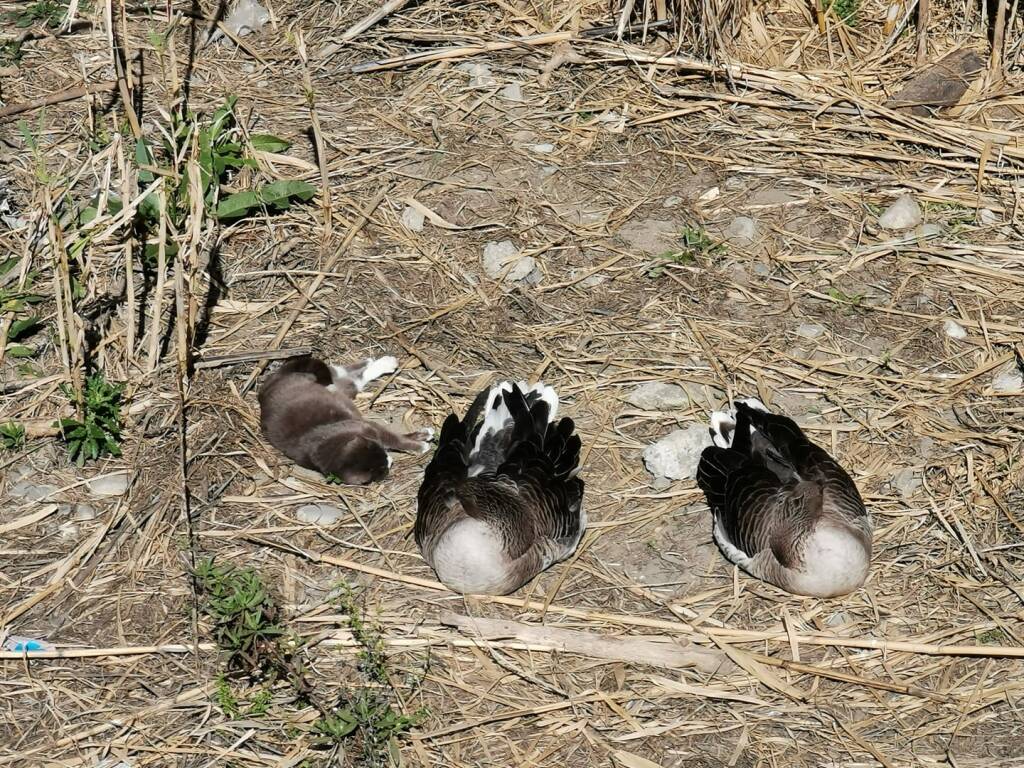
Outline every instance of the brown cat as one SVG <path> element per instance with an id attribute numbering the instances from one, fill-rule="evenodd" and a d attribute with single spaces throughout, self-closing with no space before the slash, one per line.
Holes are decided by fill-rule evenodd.
<path id="1" fill-rule="evenodd" d="M 344 366 L 331 366 L 313 357 L 296 358 L 283 364 L 268 377 L 259 392 L 262 433 L 274 447 L 301 466 L 334 476 L 344 483 L 357 485 L 383 480 L 387 475 L 392 462 L 388 450 L 423 454 L 429 449 L 433 429 L 400 434 L 383 425 L 367 421 L 355 406 L 354 398 L 370 381 L 397 370 L 398 363 L 394 357 L 389 356 Z"/>

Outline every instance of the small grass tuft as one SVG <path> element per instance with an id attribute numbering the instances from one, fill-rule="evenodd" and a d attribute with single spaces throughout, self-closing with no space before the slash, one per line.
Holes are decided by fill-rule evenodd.
<path id="1" fill-rule="evenodd" d="M 18 450 L 24 446 L 26 439 L 26 432 L 24 426 L 13 421 L 0 424 L 0 447 L 6 450 Z"/>
<path id="2" fill-rule="evenodd" d="M 703 228 L 692 226 L 687 226 L 680 232 L 680 248 L 666 251 L 656 257 L 656 261 L 648 268 L 647 273 L 648 277 L 656 277 L 660 275 L 668 264 L 693 265 L 697 263 L 699 259 L 716 256 L 724 253 L 725 249 L 723 245 L 714 241 Z"/>
<path id="3" fill-rule="evenodd" d="M 121 456 L 120 448 L 122 423 L 121 409 L 124 384 L 110 384 L 101 373 L 95 373 L 87 377 L 80 399 L 67 384 L 62 385 L 62 391 L 78 408 L 80 417 L 60 419 L 57 423 L 61 437 L 67 445 L 69 459 L 80 466 L 87 460 L 94 460 L 104 455 Z"/>

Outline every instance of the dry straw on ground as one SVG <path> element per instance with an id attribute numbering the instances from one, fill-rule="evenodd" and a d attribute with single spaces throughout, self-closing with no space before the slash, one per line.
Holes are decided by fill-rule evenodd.
<path id="1" fill-rule="evenodd" d="M 398 709 L 429 714 L 400 744 L 405 766 L 1011 766 L 1021 764 L 1024 598 L 1021 394 L 992 385 L 1024 355 L 1022 26 L 1016 7 L 1003 2 L 1005 53 L 991 57 L 979 7 L 931 2 L 923 37 L 911 7 L 864 0 L 853 26 L 840 22 L 835 6 L 776 1 L 739 13 L 737 35 L 708 59 L 657 34 L 661 3 L 571 3 L 269 2 L 269 24 L 239 46 L 204 42 L 221 14 L 213 3 L 171 2 L 177 21 L 169 37 L 163 4 L 81 2 L 70 29 L 28 29 L 19 62 L 2 68 L 2 193 L 24 225 L 0 225 L 0 245 L 21 260 L 3 285 L 28 277 L 65 298 L 39 305 L 46 326 L 33 364 L 4 360 L 0 412 L 44 436 L 0 457 L 6 497 L 0 510 L 0 632 L 51 639 L 58 651 L 30 660 L 0 653 L 0 765 L 287 766 L 328 764 L 307 733 L 315 714 L 278 686 L 265 716 L 230 717 L 218 692 L 218 659 L 203 622 L 194 621 L 190 564 L 203 555 L 258 568 L 284 602 L 290 628 L 311 639 L 308 673 L 325 701 L 351 691 L 359 645 L 328 592 L 345 581 L 381 631 Z M 403 366 L 362 400 L 377 417 L 434 426 L 494 376 L 543 377 L 557 387 L 584 437 L 590 528 L 577 555 L 509 598 L 485 600 L 448 594 L 420 560 L 410 535 L 422 458 L 399 458 L 390 481 L 368 489 L 339 488 L 297 471 L 261 441 L 253 386 L 278 349 L 312 348 L 333 359 L 393 352 Z M 712 544 L 707 509 L 692 480 L 655 487 L 639 456 L 645 445 L 738 393 L 754 394 L 792 414 L 851 470 L 875 518 L 876 564 L 866 588 L 842 600 L 798 600 L 732 571 Z M 246 132 L 279 134 L 294 143 L 231 182 L 238 188 L 269 178 L 305 179 L 321 190 L 310 204 L 220 227 L 197 206 L 183 221 L 153 233 L 155 280 L 144 279 L 125 223 L 150 191 L 167 201 L 169 179 L 141 180 L 132 149 L 138 133 L 154 137 L 179 97 L 208 115 L 231 93 Z M 57 386 L 80 375 L 86 354 L 113 380 L 129 382 L 125 456 L 76 470 L 45 432 L 67 403 Z M 987 66 L 956 106 L 926 117 L 884 105 L 914 73 L 960 46 L 978 49 Z M 508 239 L 539 263 L 539 284 L 488 279 L 479 262 L 485 243 Z M 627 393 L 641 381 L 683 382 L 694 395 L 690 406 L 656 413 L 628 405 Z M 928 228 L 895 234 L 878 228 L 877 214 L 904 192 L 920 201 Z M 98 191 L 130 202 L 84 229 L 63 213 Z M 125 469 L 130 481 L 124 496 L 93 498 L 84 480 Z M 316 500 L 344 511 L 333 527 L 300 524 L 294 510 Z M 24 476 L 57 487 L 40 501 L 10 495 Z M 724 248 L 680 245 L 683 231 L 718 238 L 734 232 Z M 91 233 L 71 276 L 59 255 Z M 736 217 L 753 219 L 753 236 L 736 237 Z M 181 165 L 199 183 L 192 154 Z"/>

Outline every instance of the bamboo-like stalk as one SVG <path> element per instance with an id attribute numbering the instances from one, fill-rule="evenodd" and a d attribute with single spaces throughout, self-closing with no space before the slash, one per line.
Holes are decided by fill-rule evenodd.
<path id="1" fill-rule="evenodd" d="M 321 183 L 322 208 L 324 220 L 324 229 L 323 240 L 325 244 L 329 241 L 332 230 L 332 213 L 331 194 L 327 167 L 326 150 L 321 126 L 316 107 L 316 95 L 312 82 L 304 36 L 300 30 L 296 30 L 296 48 L 302 68 L 302 72 L 305 102 L 309 113 L 316 151 Z"/>
<path id="2" fill-rule="evenodd" d="M 158 362 L 160 341 L 162 325 L 163 299 L 165 288 L 167 264 L 167 241 L 168 235 L 166 186 L 162 184 L 157 191 L 158 219 L 158 250 L 156 284 L 153 296 L 150 320 L 148 354 L 146 370 L 150 372 L 155 370 Z"/>

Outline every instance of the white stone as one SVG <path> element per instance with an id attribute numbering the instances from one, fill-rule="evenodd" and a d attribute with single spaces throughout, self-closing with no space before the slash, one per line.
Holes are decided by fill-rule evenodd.
<path id="1" fill-rule="evenodd" d="M 1000 219 L 996 213 L 990 209 L 984 208 L 978 211 L 977 216 L 978 223 L 985 226 L 990 226 L 999 223 Z"/>
<path id="2" fill-rule="evenodd" d="M 59 491 L 59 487 L 49 484 L 36 484 L 26 478 L 16 483 L 8 492 L 11 497 L 24 499 L 29 501 L 48 500 L 52 501 L 55 494 Z"/>
<path id="3" fill-rule="evenodd" d="M 524 101 L 520 82 L 513 81 L 503 87 L 499 94 L 501 98 L 507 101 L 519 103 Z"/>
<path id="4" fill-rule="evenodd" d="M 239 0 L 223 20 L 224 27 L 237 37 L 242 37 L 260 31 L 270 18 L 269 12 L 256 0 Z M 210 39 L 214 41 L 227 38 L 219 29 L 214 32 Z"/>
<path id="5" fill-rule="evenodd" d="M 967 338 L 968 333 L 964 327 L 959 323 L 951 318 L 947 318 L 943 324 L 943 329 L 947 336 L 954 339 L 961 340 Z"/>
<path id="6" fill-rule="evenodd" d="M 461 63 L 458 67 L 459 70 L 466 72 L 470 75 L 470 80 L 469 85 L 473 88 L 483 88 L 492 87 L 498 83 L 492 74 L 489 66 L 485 63 L 474 61 Z"/>
<path id="7" fill-rule="evenodd" d="M 80 531 L 79 526 L 75 523 L 70 521 L 66 521 L 59 524 L 57 528 L 58 535 L 65 540 L 70 540 L 78 538 Z"/>
<path id="8" fill-rule="evenodd" d="M 643 458 L 646 467 L 655 478 L 684 479 L 692 479 L 695 475 L 703 449 L 712 444 L 707 426 L 703 424 L 693 424 L 685 429 L 675 431 L 644 449 Z"/>
<path id="9" fill-rule="evenodd" d="M 993 379 L 992 384 L 993 391 L 999 393 L 1014 393 L 1024 391 L 1024 377 L 1014 364 L 1011 364 L 998 373 Z"/>
<path id="10" fill-rule="evenodd" d="M 309 504 L 299 507 L 296 511 L 296 518 L 301 522 L 309 524 L 326 526 L 331 525 L 339 521 L 345 514 L 342 510 L 331 505 L 323 504 Z"/>
<path id="11" fill-rule="evenodd" d="M 515 282 L 533 277 L 538 265 L 533 257 L 524 257 L 519 255 L 520 251 L 511 241 L 506 240 L 498 242 L 492 241 L 485 245 L 482 257 L 482 263 L 485 274 L 492 279 L 503 278 L 505 282 Z M 536 276 L 539 277 L 539 269 Z"/>
<path id="12" fill-rule="evenodd" d="M 883 228 L 891 230 L 904 230 L 914 228 L 922 222 L 922 210 L 915 198 L 910 195 L 903 195 L 890 205 L 881 215 L 878 220 L 879 225 Z"/>
<path id="13" fill-rule="evenodd" d="M 411 206 L 407 206 L 403 211 L 401 218 L 401 223 L 409 230 L 413 232 L 419 232 L 423 230 L 425 221 L 425 216 L 423 212 Z"/>
<path id="14" fill-rule="evenodd" d="M 673 195 L 665 198 L 662 204 L 662 207 L 667 208 L 673 208 L 678 206 L 684 202 L 684 198 L 679 196 Z"/>
<path id="15" fill-rule="evenodd" d="M 97 516 L 97 510 L 92 505 L 85 503 L 75 504 L 73 515 L 73 520 L 77 522 L 89 522 L 95 520 Z"/>
<path id="16" fill-rule="evenodd" d="M 760 237 L 760 228 L 758 222 L 750 217 L 741 216 L 733 219 L 723 232 L 724 238 L 734 245 L 743 246 L 750 246 L 757 242 Z"/>
<path id="17" fill-rule="evenodd" d="M 698 197 L 698 202 L 704 203 L 711 202 L 720 197 L 721 193 L 720 188 L 716 186 L 709 189 Z"/>
<path id="18" fill-rule="evenodd" d="M 129 482 L 129 475 L 126 471 L 121 471 L 99 476 L 87 482 L 87 486 L 89 490 L 94 496 L 105 497 L 122 495 L 126 492 Z"/>
<path id="19" fill-rule="evenodd" d="M 555 145 L 551 143 L 538 143 L 533 145 L 529 148 L 533 151 L 540 154 L 549 154 L 555 151 Z"/>
<path id="20" fill-rule="evenodd" d="M 815 339 L 824 334 L 826 330 L 824 326 L 816 323 L 802 323 L 796 328 L 795 333 L 799 336 L 808 339 Z"/>
<path id="21" fill-rule="evenodd" d="M 627 396 L 626 401 L 635 407 L 645 410 L 667 410 L 686 407 L 690 402 L 690 398 L 685 389 L 677 384 L 655 381 L 649 381 L 636 386 Z"/>
<path id="22" fill-rule="evenodd" d="M 598 116 L 597 121 L 602 124 L 607 131 L 614 134 L 620 134 L 625 132 L 626 117 L 613 109 Z"/>

